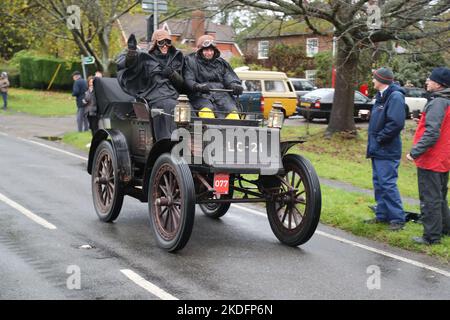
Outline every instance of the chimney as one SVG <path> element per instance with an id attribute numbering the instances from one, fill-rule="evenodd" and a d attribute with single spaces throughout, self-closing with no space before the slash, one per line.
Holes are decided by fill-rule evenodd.
<path id="1" fill-rule="evenodd" d="M 201 36 L 205 34 L 205 14 L 203 11 L 197 10 L 192 13 L 192 34 L 195 38 L 194 44 L 195 43 L 197 39 Z"/>

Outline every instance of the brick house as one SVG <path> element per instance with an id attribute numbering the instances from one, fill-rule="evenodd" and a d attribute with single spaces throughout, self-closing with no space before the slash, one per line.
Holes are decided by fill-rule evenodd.
<path id="1" fill-rule="evenodd" d="M 279 32 L 279 28 L 270 28 L 270 30 L 256 31 L 244 38 L 245 44 L 243 47 L 244 55 L 247 61 L 253 63 L 257 63 L 266 67 L 271 68 L 269 59 L 270 55 L 270 48 L 278 44 L 291 45 L 299 46 L 304 48 L 305 58 L 304 64 L 307 66 L 305 71 L 303 77 L 314 81 L 315 76 L 314 55 L 320 52 L 333 50 L 333 33 L 331 30 L 326 32 L 326 36 L 316 35 L 311 32 Z"/>
<path id="2" fill-rule="evenodd" d="M 203 35 L 208 34 L 214 37 L 222 57 L 228 60 L 234 56 L 242 56 L 243 54 L 238 45 L 234 41 L 235 35 L 233 30 L 230 26 L 218 24 L 205 17 L 204 11 L 194 11 L 191 18 L 182 20 L 180 19 L 171 19 L 159 24 L 158 28 L 164 28 L 171 34 L 172 40 L 176 45 L 180 46 L 181 50 L 187 53 L 194 51 L 196 44 L 196 39 Z M 146 38 L 147 23 L 145 15 L 137 14 L 126 14 L 119 19 L 118 24 L 125 45 L 130 34 L 134 33 L 140 42 L 139 47 L 147 47 Z"/>

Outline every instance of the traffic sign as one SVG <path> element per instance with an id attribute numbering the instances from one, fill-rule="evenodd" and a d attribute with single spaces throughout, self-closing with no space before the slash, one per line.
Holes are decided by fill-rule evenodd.
<path id="1" fill-rule="evenodd" d="M 92 56 L 86 56 L 88 57 L 83 57 L 83 61 L 82 61 L 84 65 L 90 64 L 94 64 L 95 62 L 95 58 Z"/>
<path id="2" fill-rule="evenodd" d="M 155 8 L 155 0 L 143 0 L 142 3 L 142 9 L 147 12 L 153 12 Z M 168 11 L 168 7 L 167 2 L 166 0 L 157 0 L 157 11 L 163 13 L 161 12 L 166 12 Z"/>

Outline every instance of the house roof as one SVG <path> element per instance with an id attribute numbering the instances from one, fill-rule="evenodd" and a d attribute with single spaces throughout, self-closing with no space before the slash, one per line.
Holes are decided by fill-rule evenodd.
<path id="1" fill-rule="evenodd" d="M 120 18 L 119 20 L 126 37 L 133 33 L 135 34 L 137 39 L 142 39 L 146 37 L 146 20 L 147 16 L 140 14 L 131 14 L 127 13 Z M 182 39 L 195 40 L 195 34 L 192 29 L 192 19 L 188 18 L 189 19 L 171 19 L 159 24 L 159 28 L 162 28 L 166 23 L 172 35 L 179 35 Z M 205 33 L 215 33 L 216 42 L 234 42 L 235 38 L 234 32 L 231 26 L 217 24 L 206 18 L 205 21 Z"/>

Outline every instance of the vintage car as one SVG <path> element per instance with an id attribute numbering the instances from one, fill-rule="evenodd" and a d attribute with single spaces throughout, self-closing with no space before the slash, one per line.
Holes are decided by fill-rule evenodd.
<path id="1" fill-rule="evenodd" d="M 182 249 L 189 240 L 194 222 L 196 203 L 208 217 L 217 219 L 224 215 L 233 203 L 258 202 L 265 203 L 269 223 L 275 235 L 281 242 L 290 246 L 298 246 L 309 240 L 314 233 L 319 221 L 321 209 L 321 193 L 319 180 L 311 163 L 301 155 L 287 154 L 290 148 L 304 140 L 280 141 L 280 132 L 283 120 L 282 106 L 274 106 L 267 120 L 254 118 L 250 120 L 243 114 L 239 119 L 201 118 L 192 110 L 185 96 L 181 96 L 172 116 L 178 127 L 170 139 L 155 141 L 153 129 L 154 117 L 164 114 L 162 109 L 152 109 L 145 100 L 125 95 L 115 78 L 96 78 L 94 84 L 97 101 L 100 128 L 92 138 L 87 170 L 91 176 L 92 191 L 94 206 L 99 219 L 105 222 L 111 222 L 117 219 L 122 207 L 124 196 L 128 195 L 148 204 L 150 220 L 157 244 L 166 250 L 171 252 Z"/>

